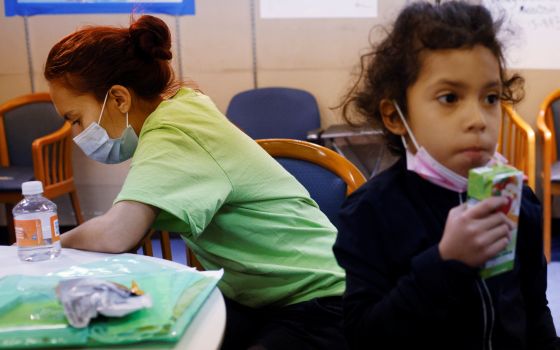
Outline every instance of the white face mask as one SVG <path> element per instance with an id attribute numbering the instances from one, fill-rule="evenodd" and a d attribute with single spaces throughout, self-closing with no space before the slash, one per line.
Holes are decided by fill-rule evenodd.
<path id="1" fill-rule="evenodd" d="M 132 127 L 128 123 L 128 111 L 126 114 L 126 127 L 120 137 L 116 139 L 109 138 L 107 131 L 99 125 L 102 117 L 108 96 L 108 91 L 103 103 L 98 122 L 90 124 L 86 129 L 76 136 L 73 140 L 82 150 L 88 157 L 99 162 L 107 164 L 113 164 L 122 162 L 132 157 L 138 144 L 138 138 Z"/>
<path id="2" fill-rule="evenodd" d="M 433 158 L 425 148 L 419 145 L 406 121 L 402 112 L 396 101 L 392 101 L 395 107 L 399 116 L 405 127 L 417 151 L 416 154 L 412 154 L 408 149 L 405 139 L 401 135 L 401 139 L 406 150 L 407 169 L 416 173 L 423 178 L 432 183 L 450 190 L 457 192 L 465 192 L 467 188 L 468 179 L 456 173 L 443 165 Z M 495 152 L 493 157 L 489 164 L 496 162 L 504 163 L 507 162 L 504 157 L 497 152 Z"/>

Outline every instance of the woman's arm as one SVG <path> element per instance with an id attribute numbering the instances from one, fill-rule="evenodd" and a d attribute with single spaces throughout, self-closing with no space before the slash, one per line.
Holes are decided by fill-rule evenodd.
<path id="1" fill-rule="evenodd" d="M 61 235 L 61 242 L 63 247 L 102 252 L 113 253 L 119 253 L 128 251 L 136 246 L 145 235 L 155 219 L 158 213 L 159 209 L 139 202 L 131 201 L 122 201 L 115 204 L 108 212 L 101 216 L 92 219 L 77 227 L 72 230 Z"/>

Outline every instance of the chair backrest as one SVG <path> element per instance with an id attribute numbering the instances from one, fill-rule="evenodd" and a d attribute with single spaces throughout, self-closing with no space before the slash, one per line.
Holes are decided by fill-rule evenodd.
<path id="1" fill-rule="evenodd" d="M 56 111 L 48 93 L 38 93 L 18 97 L 0 105 L 0 158 L 2 166 L 33 166 L 32 149 L 32 144 L 34 140 L 60 129 L 64 123 L 64 119 L 59 116 Z"/>
<path id="2" fill-rule="evenodd" d="M 554 142 L 556 154 L 556 161 L 558 158 L 559 153 L 560 155 L 560 142 L 557 142 L 556 135 L 560 135 L 560 95 L 553 101 L 551 101 L 549 109 L 550 109 L 550 113 L 552 117 L 552 121 L 554 133 Z"/>
<path id="3" fill-rule="evenodd" d="M 68 186 L 73 186 L 73 174 L 71 162 L 72 140 L 71 125 L 58 115 L 48 93 L 36 93 L 15 98 L 0 105 L 0 166 L 32 166 L 36 179 L 43 182 L 45 196 L 52 198 L 68 191 Z"/>
<path id="4" fill-rule="evenodd" d="M 322 146 L 305 141 L 289 139 L 261 139 L 256 142 L 272 156 L 306 188 L 310 194 L 311 198 L 315 200 L 321 209 L 336 227 L 338 224 L 338 212 L 345 198 L 364 183 L 366 179 L 363 175 L 350 161 L 333 151 Z"/>
<path id="5" fill-rule="evenodd" d="M 538 116 L 537 117 L 537 128 L 542 136 L 543 156 L 543 160 L 546 160 L 546 163 L 551 164 L 557 161 L 560 153 L 560 144 L 557 138 L 560 133 L 560 88 L 547 96 L 541 104 Z"/>
<path id="6" fill-rule="evenodd" d="M 547 96 L 541 104 L 537 118 L 537 128 L 541 136 L 542 172 L 542 183 L 543 221 L 543 231 L 544 251 L 548 261 L 551 262 L 551 241 L 552 195 L 560 195 L 560 190 L 557 180 L 553 187 L 552 180 L 552 166 L 558 159 L 559 150 L 558 139 L 558 128 L 560 128 L 560 88 Z"/>
<path id="7" fill-rule="evenodd" d="M 308 92 L 299 89 L 276 87 L 268 87 L 249 90 L 236 94 L 230 102 L 226 112 L 227 117 L 242 130 L 254 139 L 273 138 L 285 138 L 307 140 L 307 131 L 320 128 L 320 114 L 316 99 Z"/>
<path id="8" fill-rule="evenodd" d="M 509 163 L 518 169 L 524 172 L 527 177 L 527 184 L 535 191 L 536 178 L 535 171 L 536 144 L 535 133 L 531 126 L 519 116 L 511 106 L 507 104 L 502 105 L 503 112 L 498 147 L 498 151 L 508 159 Z"/>

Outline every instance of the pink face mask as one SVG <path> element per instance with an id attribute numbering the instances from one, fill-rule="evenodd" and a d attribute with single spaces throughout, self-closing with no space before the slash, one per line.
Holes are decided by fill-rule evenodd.
<path id="1" fill-rule="evenodd" d="M 416 173 L 426 180 L 441 187 L 457 192 L 464 192 L 467 188 L 467 178 L 464 177 L 454 172 L 443 165 L 436 160 L 422 147 L 417 149 L 417 154 L 412 154 L 407 148 L 406 153 L 407 169 Z"/>
<path id="2" fill-rule="evenodd" d="M 401 138 L 406 151 L 407 169 L 416 173 L 427 181 L 444 188 L 457 192 L 465 192 L 467 188 L 467 179 L 446 167 L 433 158 L 426 149 L 418 144 L 401 111 L 396 101 L 392 101 L 417 151 L 416 154 L 412 154 L 408 149 L 406 142 L 402 135 Z M 492 164 L 498 162 L 503 164 L 508 161 L 496 151 L 488 164 Z"/>

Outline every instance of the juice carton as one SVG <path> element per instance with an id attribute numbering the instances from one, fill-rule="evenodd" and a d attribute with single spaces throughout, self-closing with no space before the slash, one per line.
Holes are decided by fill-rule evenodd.
<path id="1" fill-rule="evenodd" d="M 472 169 L 469 171 L 467 195 L 468 195 L 468 205 L 473 205 L 491 196 L 503 196 L 508 199 L 508 203 L 501 209 L 514 224 L 511 234 L 511 238 L 509 244 L 493 258 L 486 262 L 480 272 L 481 277 L 488 278 L 501 273 L 513 269 L 517 234 L 517 227 L 521 202 L 522 189 L 523 183 L 523 173 L 513 167 L 501 164 L 497 164 L 490 166 L 486 166 Z"/>

